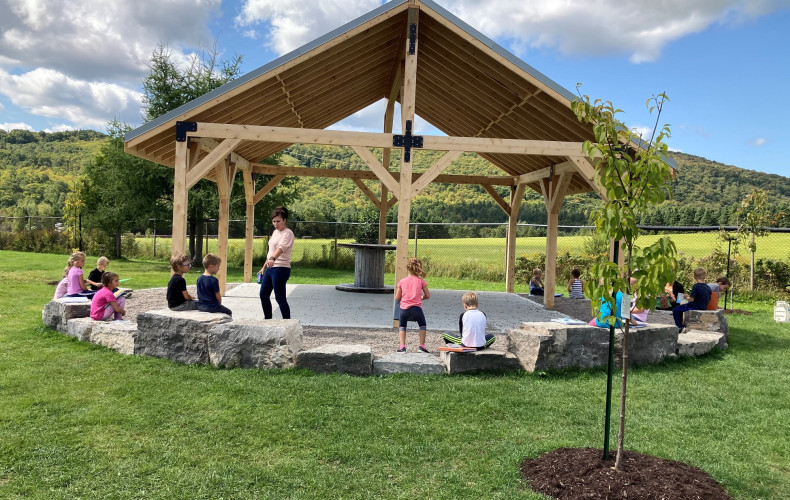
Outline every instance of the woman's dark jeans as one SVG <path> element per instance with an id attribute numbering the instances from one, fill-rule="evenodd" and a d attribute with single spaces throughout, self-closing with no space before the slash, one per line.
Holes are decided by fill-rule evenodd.
<path id="1" fill-rule="evenodd" d="M 290 276 L 291 270 L 289 267 L 271 267 L 266 269 L 261 281 L 260 298 L 265 319 L 272 319 L 273 312 L 270 297 L 273 290 L 276 299 L 283 319 L 290 319 L 290 309 L 286 299 L 286 283 Z"/>

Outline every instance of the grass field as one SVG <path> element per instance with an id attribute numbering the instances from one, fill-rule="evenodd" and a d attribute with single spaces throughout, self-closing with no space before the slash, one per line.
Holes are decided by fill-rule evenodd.
<path id="1" fill-rule="evenodd" d="M 504 263 L 506 243 L 504 238 L 458 238 L 454 239 L 417 239 L 417 255 L 422 258 L 428 256 L 434 259 L 455 261 L 472 257 L 485 266 L 498 266 Z M 688 256 L 699 258 L 710 255 L 717 245 L 716 233 L 679 233 L 667 235 L 673 239 L 679 251 Z M 790 233 L 773 233 L 757 239 L 757 258 L 784 260 L 790 260 Z M 295 243 L 294 252 L 298 259 L 305 252 L 321 255 L 323 246 L 329 248 L 334 240 L 326 239 L 300 239 Z M 542 237 L 517 237 L 516 255 L 545 252 L 546 239 Z M 559 236 L 558 241 L 558 252 L 580 250 L 589 237 L 581 236 Z M 244 244 L 243 239 L 231 239 L 229 243 L 229 254 L 234 255 L 241 262 L 243 258 Z M 153 256 L 153 238 L 136 238 L 137 243 L 144 254 Z M 169 255 L 170 247 L 170 240 L 166 238 L 157 238 L 157 255 L 161 257 Z M 638 241 L 639 245 L 646 246 L 655 242 L 661 236 L 655 235 L 642 235 Z M 259 256 L 265 254 L 265 239 L 255 239 L 254 254 Z M 217 240 L 208 239 L 208 252 L 216 251 Z M 414 239 L 410 243 L 410 255 L 414 255 Z M 352 242 L 351 239 L 341 240 L 340 243 Z M 745 255 L 747 251 L 744 245 L 741 252 Z"/>
<path id="2" fill-rule="evenodd" d="M 559 447 L 602 447 L 605 374 L 602 370 L 499 376 L 412 376 L 358 377 L 314 374 L 302 371 L 225 370 L 180 365 L 161 359 L 124 356 L 95 345 L 78 342 L 41 326 L 41 308 L 50 298 L 66 256 L 1 251 L 0 264 L 0 498 L 468 498 L 539 499 L 519 478 L 519 462 Z M 772 303 L 740 301 L 739 306 L 755 314 L 730 316 L 730 349 L 701 358 L 677 360 L 629 371 L 626 448 L 696 465 L 711 474 L 737 499 L 790 499 L 790 399 L 786 395 L 790 379 L 790 325 L 772 322 Z M 135 288 L 164 286 L 169 276 L 163 263 L 116 261 L 109 266 Z M 294 268 L 294 282 L 335 283 L 351 274 Z M 239 281 L 241 269 L 230 269 L 229 281 Z"/>

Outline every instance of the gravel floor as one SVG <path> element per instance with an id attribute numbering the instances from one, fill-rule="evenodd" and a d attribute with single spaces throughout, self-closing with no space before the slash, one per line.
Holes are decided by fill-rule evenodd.
<path id="1" fill-rule="evenodd" d="M 303 326 L 304 349 L 308 349 L 327 344 L 359 344 L 371 346 L 374 356 L 380 356 L 395 352 L 398 345 L 398 333 L 396 329 L 351 328 L 336 328 Z M 135 323 L 137 314 L 145 311 L 167 307 L 165 287 L 152 289 L 134 290 L 133 295 L 126 303 L 127 319 Z M 564 297 L 555 297 L 555 310 L 570 317 L 586 321 L 593 318 L 589 299 L 571 299 Z M 428 330 L 426 344 L 430 352 L 438 354 L 437 348 L 444 344 L 440 331 Z M 407 333 L 407 352 L 417 352 L 418 334 L 417 329 L 409 329 Z M 657 311 L 648 318 L 650 322 L 671 323 L 671 315 L 663 311 Z M 543 297 L 534 297 L 527 294 L 520 295 L 539 304 L 543 304 Z M 197 288 L 193 285 L 187 287 L 189 293 L 195 297 Z M 503 339 L 498 339 L 499 344 L 495 343 L 494 347 L 503 348 Z M 226 291 L 231 289 L 238 284 L 226 284 Z"/>

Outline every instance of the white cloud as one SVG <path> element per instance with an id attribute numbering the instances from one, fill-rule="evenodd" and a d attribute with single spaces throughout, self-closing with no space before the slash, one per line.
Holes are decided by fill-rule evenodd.
<path id="1" fill-rule="evenodd" d="M 749 143 L 750 145 L 754 147 L 759 147 L 763 146 L 768 143 L 768 139 L 761 137 L 753 139 Z"/>
<path id="2" fill-rule="evenodd" d="M 235 20 L 237 26 L 244 27 L 254 26 L 261 23 L 267 23 L 271 25 L 270 39 L 267 45 L 280 55 L 288 52 L 360 16 L 377 7 L 382 3 L 378 0 L 313 0 L 309 2 L 302 0 L 245 0 L 241 10 Z"/>
<path id="3" fill-rule="evenodd" d="M 634 64 L 656 60 L 666 45 L 687 35 L 699 32 L 716 23 L 737 23 L 789 6 L 788 0 L 667 0 L 660 2 L 645 2 L 641 0 L 531 0 L 527 2 L 520 0 L 439 0 L 442 6 L 490 37 L 507 39 L 511 49 L 522 55 L 532 49 L 556 49 L 564 53 L 598 56 L 626 54 Z M 309 2 L 302 0 L 245 0 L 235 21 L 238 27 L 248 27 L 262 23 L 271 25 L 268 45 L 279 54 L 285 53 L 373 9 L 383 2 L 376 0 L 317 0 Z"/>
<path id="4" fill-rule="evenodd" d="M 21 75 L 13 75 L 0 70 L 0 90 L 17 106 L 39 116 L 54 118 L 71 122 L 77 126 L 103 129 L 107 121 L 114 116 L 133 122 L 138 120 L 141 97 L 140 93 L 116 84 L 98 81 L 88 82 L 71 78 L 55 70 L 40 68 Z"/>
<path id="5" fill-rule="evenodd" d="M 9 69 L 27 71 L 37 67 L 51 68 L 71 77 L 90 81 L 99 79 L 125 82 L 137 86 L 153 50 L 160 42 L 178 47 L 196 47 L 210 43 L 213 39 L 206 24 L 219 7 L 221 0 L 169 0 L 165 1 L 143 0 L 132 2 L 125 0 L 18 0 L 13 2 L 0 1 L 0 66 Z"/>
<path id="6" fill-rule="evenodd" d="M 512 38 L 516 47 L 559 49 L 562 53 L 599 56 L 616 54 L 627 54 L 632 62 L 641 63 L 657 59 L 665 45 L 684 36 L 699 32 L 716 23 L 736 22 L 766 14 L 790 4 L 787 0 L 665 0 L 661 2 L 645 2 L 641 0 L 601 0 L 594 2 L 582 0 L 567 0 L 561 3 L 554 0 L 500 0 L 493 2 L 474 0 L 447 0 L 442 3 L 452 12 L 489 36 Z"/>
<path id="7" fill-rule="evenodd" d="M 74 126 L 65 124 L 60 124 L 53 127 L 50 127 L 43 130 L 48 133 L 57 132 L 61 132 L 75 130 L 77 129 Z"/>
<path id="8" fill-rule="evenodd" d="M 30 131 L 34 131 L 34 128 L 27 124 L 23 122 L 18 122 L 14 123 L 8 122 L 0 123 L 0 129 L 7 131 L 18 129 Z"/>

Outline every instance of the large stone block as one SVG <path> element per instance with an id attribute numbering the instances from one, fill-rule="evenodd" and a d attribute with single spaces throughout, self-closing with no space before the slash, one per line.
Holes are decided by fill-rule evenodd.
<path id="1" fill-rule="evenodd" d="M 89 317 L 85 318 L 71 318 L 66 324 L 66 335 L 76 338 L 81 341 L 87 342 L 91 342 L 91 336 L 94 325 L 98 323 L 93 320 Z"/>
<path id="2" fill-rule="evenodd" d="M 485 350 L 465 353 L 449 352 L 444 351 L 440 352 L 440 358 L 442 362 L 446 367 L 449 374 L 489 372 L 508 372 L 517 371 L 521 368 L 517 356 L 509 352 L 487 349 Z"/>
<path id="3" fill-rule="evenodd" d="M 521 366 L 529 372 L 576 367 L 587 368 L 606 365 L 608 361 L 608 351 L 609 333 L 608 329 L 581 325 L 565 325 L 553 322 L 538 322 L 534 323 L 523 323 L 521 328 L 508 331 L 508 349 L 516 355 Z"/>
<path id="4" fill-rule="evenodd" d="M 724 334 L 713 332 L 689 331 L 682 334 L 678 335 L 677 344 L 677 354 L 680 356 L 698 356 L 706 354 L 719 345 Z"/>
<path id="5" fill-rule="evenodd" d="M 655 364 L 668 357 L 675 357 L 677 349 L 678 329 L 673 325 L 648 325 L 641 328 L 633 328 L 629 330 L 628 353 L 628 365 Z M 616 359 L 621 359 L 623 335 L 619 328 L 616 333 Z"/>
<path id="6" fill-rule="evenodd" d="M 243 321 L 215 325 L 210 328 L 208 334 L 209 361 L 216 367 L 268 368 L 286 368 L 294 366 L 295 355 L 302 347 L 302 327 L 298 320 L 268 320 L 263 322 Z"/>
<path id="7" fill-rule="evenodd" d="M 371 347 L 366 345 L 323 345 L 309 350 L 297 352 L 297 367 L 304 368 L 320 373 L 345 373 L 357 375 L 370 375 L 372 371 L 372 365 L 373 359 Z"/>
<path id="8" fill-rule="evenodd" d="M 687 312 L 686 323 L 687 329 L 692 330 L 721 333 L 723 336 L 718 342 L 717 347 L 722 350 L 727 349 L 727 344 L 729 332 L 727 319 L 723 309 L 719 309 L 715 311 L 699 310 L 692 310 Z"/>
<path id="9" fill-rule="evenodd" d="M 110 321 L 94 322 L 90 337 L 90 341 L 95 344 L 104 346 L 126 355 L 130 355 L 134 354 L 135 348 L 135 342 L 137 335 L 137 325 L 129 321 Z"/>
<path id="10" fill-rule="evenodd" d="M 380 375 L 399 373 L 430 374 L 446 374 L 446 369 L 443 363 L 436 357 L 430 354 L 422 353 L 394 353 L 373 359 L 373 374 Z"/>
<path id="11" fill-rule="evenodd" d="M 148 356 L 164 358 L 187 364 L 209 364 L 208 333 L 213 326 L 231 322 L 232 318 L 227 315 L 219 313 L 209 313 L 197 311 L 172 311 L 167 308 L 140 313 L 137 317 L 138 334 L 136 339 L 134 353 Z"/>
<path id="12" fill-rule="evenodd" d="M 84 318 L 90 316 L 90 301 L 77 303 L 68 302 L 61 299 L 53 299 L 45 305 L 42 311 L 42 321 L 47 326 L 63 333 L 67 333 L 67 321 L 74 318 Z"/>

